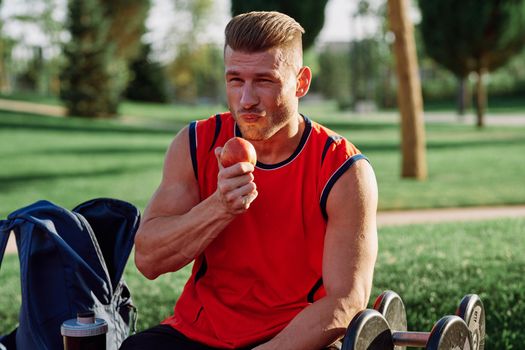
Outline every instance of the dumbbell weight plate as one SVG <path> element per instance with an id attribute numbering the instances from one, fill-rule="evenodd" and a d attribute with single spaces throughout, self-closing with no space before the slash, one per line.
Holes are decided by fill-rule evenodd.
<path id="1" fill-rule="evenodd" d="M 388 324 L 384 317 L 376 310 L 367 309 L 358 313 L 352 320 L 346 332 L 341 350 L 392 350 L 394 347 L 391 332 Z"/>
<path id="2" fill-rule="evenodd" d="M 391 331 L 401 332 L 407 330 L 407 321 L 406 312 L 403 301 L 398 294 L 393 291 L 389 290 L 385 291 L 375 300 L 373 308 L 381 313 L 385 318 L 388 324 Z M 402 350 L 407 349 L 403 346 L 395 346 L 395 350 Z"/>
<path id="3" fill-rule="evenodd" d="M 485 334 L 485 313 L 483 304 L 478 295 L 471 294 L 465 296 L 461 301 L 456 313 L 460 317 L 465 321 L 472 335 L 473 347 L 474 350 L 484 350 Z"/>
<path id="4" fill-rule="evenodd" d="M 432 329 L 427 343 L 426 350 L 473 350 L 471 334 L 464 320 L 457 316 L 445 316 L 436 323 Z"/>

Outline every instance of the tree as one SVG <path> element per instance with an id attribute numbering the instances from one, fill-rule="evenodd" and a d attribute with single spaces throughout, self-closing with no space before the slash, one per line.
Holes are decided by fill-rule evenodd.
<path id="1" fill-rule="evenodd" d="M 483 1 L 471 0 L 456 1 L 452 0 L 419 0 L 422 18 L 421 26 L 423 38 L 428 55 L 455 74 L 460 79 L 464 78 L 469 72 L 475 72 L 477 76 L 476 89 L 476 110 L 478 127 L 482 127 L 484 123 L 484 116 L 486 105 L 486 93 L 483 81 L 485 73 L 492 71 L 504 65 L 514 55 L 520 52 L 525 45 L 525 0 L 487 0 Z"/>
<path id="2" fill-rule="evenodd" d="M 354 103 L 361 101 L 374 101 L 376 96 L 376 87 L 378 86 L 386 60 L 381 54 L 380 47 L 380 42 L 374 38 L 370 37 L 352 41 L 349 53 L 350 58 L 349 62 L 352 79 L 350 79 L 351 89 L 353 97 Z"/>
<path id="3" fill-rule="evenodd" d="M 87 117 L 109 117 L 116 114 L 122 93 L 126 86 L 129 78 L 128 64 L 139 53 L 140 45 L 140 39 L 145 29 L 144 23 L 149 7 L 149 0 L 69 0 L 69 17 L 68 28 L 71 35 L 71 40 L 65 47 L 64 51 L 67 63 L 62 73 L 61 97 L 65 103 L 68 110 L 68 114 Z"/>
<path id="4" fill-rule="evenodd" d="M 17 27 L 19 31 L 7 31 L 0 44 L 5 50 L 3 55 L 7 73 L 3 75 L 3 80 L 0 85 L 6 87 L 6 91 L 10 91 L 9 80 L 16 81 L 15 88 L 23 87 L 42 94 L 57 93 L 59 89 L 57 85 L 61 62 L 61 58 L 58 53 L 63 32 L 63 21 L 58 14 L 63 1 L 57 0 L 27 0 L 18 2 L 17 6 L 13 6 L 13 2 L 5 6 L 10 8 L 11 13 L 5 17 L 5 24 L 11 28 Z M 21 49 L 27 52 L 32 51 L 32 57 L 19 58 L 13 62 L 10 57 L 12 52 Z M 39 33 L 42 37 L 37 43 L 30 39 L 34 36 L 27 33 Z"/>
<path id="5" fill-rule="evenodd" d="M 395 89 L 392 83 L 394 73 L 394 63 L 392 57 L 388 38 L 391 34 L 388 27 L 386 2 L 382 2 L 366 0 L 358 0 L 356 8 L 351 16 L 352 30 L 358 36 L 351 41 L 349 51 L 349 60 L 351 75 L 350 83 L 354 107 L 358 108 L 359 102 L 363 100 L 368 102 L 373 101 L 380 106 L 389 108 L 395 106 Z M 376 22 L 378 27 L 373 31 L 364 30 L 363 24 Z"/>
<path id="6" fill-rule="evenodd" d="M 176 57 L 168 66 L 168 75 L 174 88 L 175 99 L 180 102 L 194 104 L 204 99 L 208 102 L 222 102 L 224 95 L 223 91 L 224 85 L 224 72 L 222 54 L 222 48 L 212 43 L 207 43 L 205 38 L 199 35 L 213 19 L 213 0 L 174 0 L 176 14 L 180 21 L 174 23 L 172 32 L 176 33 Z"/>
<path id="7" fill-rule="evenodd" d="M 319 72 L 317 80 L 320 92 L 322 93 L 325 98 L 334 99 L 337 103 L 339 109 L 346 109 L 350 107 L 352 102 L 351 99 L 350 83 L 351 77 L 350 71 L 349 56 L 346 50 L 331 49 L 328 45 L 319 53 L 318 62 L 319 60 Z"/>
<path id="8" fill-rule="evenodd" d="M 167 102 L 168 99 L 166 91 L 166 81 L 163 69 L 160 63 L 151 61 L 149 57 L 151 50 L 151 44 L 142 44 L 141 52 L 139 56 L 131 62 L 130 67 L 131 76 L 129 84 L 125 92 L 125 97 L 131 100 L 153 102 L 158 102 L 162 103 Z"/>
<path id="9" fill-rule="evenodd" d="M 423 119 L 423 105 L 413 27 L 408 16 L 408 0 L 388 0 L 388 10 L 391 29 L 395 36 L 394 47 L 398 81 L 398 103 L 401 115 L 402 176 L 424 180 L 427 176 L 425 141 L 425 133 Z"/>
<path id="10" fill-rule="evenodd" d="M 271 0 L 245 1 L 247 0 L 232 0 L 231 5 L 231 11 L 234 16 L 241 13 L 252 11 L 278 11 L 286 14 L 293 18 L 302 25 L 305 30 L 303 37 L 303 45 L 305 51 L 312 46 L 317 36 L 323 27 L 324 23 L 324 10 L 328 0 L 299 0 L 293 1 Z"/>
<path id="11" fill-rule="evenodd" d="M 5 93 L 10 91 L 10 87 L 8 78 L 7 74 L 8 70 L 7 68 L 9 59 L 10 57 L 13 44 L 12 40 L 10 40 L 4 36 L 2 31 L 3 27 L 3 21 L 0 17 L 0 93 Z M 0 8 L 2 4 L 2 0 L 0 0 Z"/>
<path id="12" fill-rule="evenodd" d="M 212 44 L 202 44 L 197 46 L 179 45 L 177 57 L 170 65 L 168 69 L 170 79 L 175 88 L 175 99 L 180 102 L 194 104 L 200 99 L 205 99 L 209 102 L 218 103 L 223 99 L 224 73 L 222 54 L 222 49 Z"/>

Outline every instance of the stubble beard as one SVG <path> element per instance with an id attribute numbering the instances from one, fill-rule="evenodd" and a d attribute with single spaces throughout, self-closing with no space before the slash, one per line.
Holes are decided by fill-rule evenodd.
<path id="1" fill-rule="evenodd" d="M 243 137 L 248 140 L 257 141 L 262 141 L 267 140 L 273 136 L 287 124 L 291 118 L 290 108 L 284 107 L 280 108 L 270 115 L 263 116 L 264 121 L 264 125 L 258 124 L 260 123 L 245 125 L 239 122 L 240 118 L 237 116 L 241 113 L 235 112 L 231 112 L 235 119 Z"/>

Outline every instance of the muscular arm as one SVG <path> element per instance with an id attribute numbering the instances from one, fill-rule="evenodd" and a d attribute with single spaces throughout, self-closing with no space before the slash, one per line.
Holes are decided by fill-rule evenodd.
<path id="1" fill-rule="evenodd" d="M 376 221 L 377 199 L 377 186 L 374 173 L 368 162 L 359 160 L 339 179 L 330 192 L 327 204 L 328 221 L 323 258 L 323 282 L 327 295 L 310 305 L 297 315 L 283 331 L 270 341 L 256 348 L 258 350 L 277 349 L 281 350 L 302 349 L 321 349 L 343 337 L 349 323 L 355 314 L 366 307 L 369 299 L 372 285 L 373 272 L 377 254 L 377 236 Z"/>
<path id="2" fill-rule="evenodd" d="M 164 273 L 178 270 L 190 262 L 204 250 L 236 216 L 246 210 L 257 194 L 253 180 L 253 166 L 249 163 L 239 163 L 227 168 L 219 168 L 217 192 L 200 202 L 199 187 L 193 171 L 189 146 L 189 135 L 188 128 L 184 128 L 175 138 L 170 146 L 166 155 L 161 183 L 151 199 L 145 211 L 135 239 L 135 262 L 138 269 L 148 278 L 153 279 Z"/>

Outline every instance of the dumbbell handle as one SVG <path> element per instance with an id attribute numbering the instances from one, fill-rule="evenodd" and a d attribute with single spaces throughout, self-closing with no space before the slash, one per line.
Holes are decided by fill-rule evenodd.
<path id="1" fill-rule="evenodd" d="M 430 336 L 430 332 L 393 332 L 392 335 L 394 345 L 399 346 L 421 347 L 425 347 L 427 343 Z"/>

